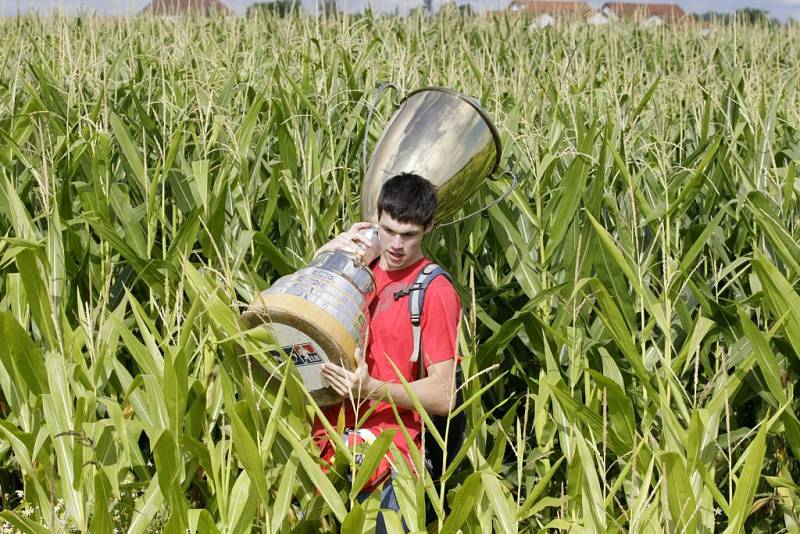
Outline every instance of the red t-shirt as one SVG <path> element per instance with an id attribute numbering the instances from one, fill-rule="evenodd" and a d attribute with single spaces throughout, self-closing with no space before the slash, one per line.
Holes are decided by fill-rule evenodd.
<path id="1" fill-rule="evenodd" d="M 373 267 L 376 283 L 375 296 L 369 308 L 369 335 L 365 359 L 371 376 L 385 382 L 401 383 L 395 371 L 389 362 L 389 358 L 409 383 L 419 378 L 418 362 L 410 362 L 414 344 L 407 296 L 399 299 L 393 298 L 396 292 L 408 289 L 415 281 L 419 273 L 430 261 L 423 257 L 417 262 L 401 270 L 387 271 L 379 267 L 379 262 Z M 456 332 L 460 315 L 460 301 L 452 285 L 445 277 L 439 276 L 432 280 L 425 291 L 421 324 L 421 350 L 420 359 L 426 367 L 456 357 Z M 387 429 L 397 429 L 393 443 L 408 457 L 408 446 L 390 404 L 380 401 L 372 414 L 360 427 L 369 430 L 376 436 Z M 419 435 L 421 431 L 421 419 L 415 410 L 398 406 L 397 410 L 410 436 L 419 445 Z M 346 401 L 341 405 L 330 406 L 323 410 L 331 424 L 335 426 L 343 405 L 345 412 L 345 426 L 352 429 L 356 422 L 351 403 Z M 314 435 L 321 438 L 324 434 L 324 430 L 318 420 L 314 426 Z M 363 414 L 369 409 L 371 401 L 366 401 L 359 410 Z"/>

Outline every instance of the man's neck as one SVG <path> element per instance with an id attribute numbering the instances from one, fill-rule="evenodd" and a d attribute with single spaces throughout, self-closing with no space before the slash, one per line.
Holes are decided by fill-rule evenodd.
<path id="1" fill-rule="evenodd" d="M 385 271 L 396 271 L 404 269 L 410 266 L 415 264 L 425 256 L 420 252 L 416 258 L 400 267 L 395 268 L 388 265 L 382 254 L 380 258 L 379 263 L 380 267 Z"/>

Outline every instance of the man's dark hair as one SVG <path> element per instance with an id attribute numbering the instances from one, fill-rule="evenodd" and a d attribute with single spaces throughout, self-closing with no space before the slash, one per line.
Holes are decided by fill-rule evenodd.
<path id="1" fill-rule="evenodd" d="M 427 227 L 432 223 L 437 204 L 437 195 L 435 186 L 429 181 L 419 175 L 411 173 L 403 173 L 394 176 L 387 180 L 382 186 L 377 205 L 379 218 L 384 211 L 400 223 L 412 223 Z"/>

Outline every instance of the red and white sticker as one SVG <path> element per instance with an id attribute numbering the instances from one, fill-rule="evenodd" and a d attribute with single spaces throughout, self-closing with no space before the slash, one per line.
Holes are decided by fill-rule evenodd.
<path id="1" fill-rule="evenodd" d="M 293 327 L 279 323 L 272 323 L 270 327 L 278 344 L 282 347 L 284 353 L 292 359 L 300 374 L 307 390 L 311 392 L 328 387 L 328 382 L 323 380 L 320 370 L 321 365 L 329 359 L 321 347 L 303 332 Z M 283 361 L 283 355 L 278 351 L 273 351 L 271 355 L 279 361 Z"/>

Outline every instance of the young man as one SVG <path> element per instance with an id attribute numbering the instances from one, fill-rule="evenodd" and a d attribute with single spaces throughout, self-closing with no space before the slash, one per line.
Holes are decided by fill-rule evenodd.
<path id="1" fill-rule="evenodd" d="M 401 420 L 416 446 L 420 447 L 421 419 L 398 376 L 399 371 L 424 409 L 431 415 L 445 415 L 451 410 L 455 396 L 454 381 L 456 366 L 456 332 L 460 315 L 459 297 L 448 279 L 442 276 L 435 277 L 425 291 L 421 328 L 421 348 L 418 359 L 413 357 L 414 345 L 408 299 L 402 292 L 409 289 L 429 260 L 423 256 L 421 248 L 423 237 L 431 230 L 437 201 L 436 190 L 430 182 L 415 174 L 400 174 L 386 181 L 378 199 L 379 249 L 366 250 L 366 257 L 378 255 L 371 266 L 376 280 L 376 294 L 369 308 L 369 335 L 364 357 L 353 372 L 332 363 L 323 364 L 322 375 L 345 399 L 342 405 L 327 408 L 325 414 L 333 424 L 337 421 L 341 410 L 345 411 L 346 426 L 352 430 L 356 424 L 354 406 L 363 414 L 375 403 L 375 410 L 358 429 L 345 435 L 345 440 L 352 443 L 356 435 L 359 440 L 371 441 L 386 431 L 395 431 L 393 442 L 406 458 L 392 458 L 393 462 L 405 460 L 411 465 L 409 447 L 388 399 L 394 402 Z M 366 492 L 384 484 L 380 506 L 385 509 L 399 509 L 391 482 L 390 462 L 384 461 L 373 477 Z M 373 245 L 357 232 L 368 227 L 370 223 L 356 223 L 352 228 L 323 247 L 355 250 Z M 324 438 L 324 431 L 319 424 L 315 426 L 315 436 L 319 438 L 323 457 L 330 459 L 333 445 Z M 376 533 L 384 529 L 383 516 L 379 515 Z M 419 364 L 424 366 L 424 377 L 420 378 Z"/>

